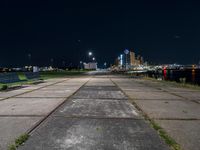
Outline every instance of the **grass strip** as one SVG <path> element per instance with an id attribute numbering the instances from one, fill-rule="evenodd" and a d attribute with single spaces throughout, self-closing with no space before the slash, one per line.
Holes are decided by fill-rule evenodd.
<path id="1" fill-rule="evenodd" d="M 165 143 L 169 145 L 173 150 L 181 150 L 181 148 L 179 144 L 171 137 L 169 136 L 165 130 L 152 120 L 151 119 L 147 119 L 149 120 L 151 125 L 158 133 L 163 140 L 164 138 Z"/>
<path id="2" fill-rule="evenodd" d="M 15 138 L 15 143 L 10 145 L 9 144 L 8 150 L 16 150 L 19 146 L 23 145 L 24 142 L 28 140 L 29 136 L 28 134 L 23 134 L 20 136 L 16 139 Z"/>

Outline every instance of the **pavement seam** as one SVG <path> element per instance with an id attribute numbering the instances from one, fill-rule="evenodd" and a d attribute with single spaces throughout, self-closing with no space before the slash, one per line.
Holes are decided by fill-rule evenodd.
<path id="1" fill-rule="evenodd" d="M 134 100 L 138 101 L 142 100 L 143 101 L 153 101 L 151 100 L 156 101 L 182 101 L 182 99 L 139 99 L 135 98 Z M 127 95 L 128 95 L 128 94 L 127 93 Z"/>
<path id="2" fill-rule="evenodd" d="M 66 97 L 66 98 L 63 102 L 58 105 L 50 112 L 43 118 L 40 120 L 34 125 L 29 129 L 25 132 L 28 134 L 30 134 L 36 129 L 46 120 L 60 107 L 69 99 L 79 91 L 81 87 L 82 87 L 89 82 L 91 78 L 89 78 L 88 81 L 87 81 L 73 93 L 68 97 Z"/>
<path id="3" fill-rule="evenodd" d="M 177 121 L 175 120 L 180 121 L 182 120 L 183 121 L 194 121 L 198 120 L 196 121 L 200 120 L 199 118 L 158 118 L 154 117 L 156 118 L 152 117 L 152 119 L 157 120 L 172 120 Z"/>
<path id="4" fill-rule="evenodd" d="M 114 101 L 112 100 L 117 101 L 128 101 L 127 97 L 126 99 L 122 99 L 121 97 L 121 99 L 107 98 L 95 98 L 97 97 L 91 98 L 83 98 L 75 97 L 72 99 L 76 99 L 85 100 L 83 99 L 91 100 L 95 100 L 93 99 L 97 100 L 101 100 L 104 101 L 102 100 Z"/>
<path id="5" fill-rule="evenodd" d="M 45 115 L 46 114 L 42 115 L 0 115 L 0 117 L 44 117 Z"/>
<path id="6" fill-rule="evenodd" d="M 13 98 L 17 97 L 21 95 L 33 92 L 41 89 L 46 87 L 54 85 L 60 83 L 64 81 L 67 81 L 71 78 L 67 79 L 64 80 L 60 81 L 59 81 L 55 83 L 43 86 L 44 87 L 39 87 L 39 88 L 28 91 L 27 91 L 23 93 L 22 93 L 12 96 L 1 99 L 0 100 L 1 101 L 2 101 Z"/>
<path id="7" fill-rule="evenodd" d="M 54 98 L 63 99 L 67 97 L 48 97 L 42 96 L 40 97 L 13 97 L 17 99 L 18 98 L 22 98 L 26 99 L 29 98 L 42 99 L 56 99 Z"/>
<path id="8" fill-rule="evenodd" d="M 76 115 L 72 116 L 74 115 L 70 116 L 58 115 L 53 115 L 50 117 L 55 117 L 56 118 L 57 117 L 70 118 L 85 119 L 112 119 L 119 120 L 117 119 L 122 120 L 127 120 L 125 119 L 135 120 L 143 120 L 143 118 L 139 118 L 127 117 L 104 117 L 90 116 L 77 116 L 79 115 L 75 116 Z"/>
<path id="9" fill-rule="evenodd" d="M 128 101 L 128 99 L 119 99 L 105 98 L 76 98 L 76 97 L 72 99 L 77 100 L 93 100 L 106 101 Z"/>

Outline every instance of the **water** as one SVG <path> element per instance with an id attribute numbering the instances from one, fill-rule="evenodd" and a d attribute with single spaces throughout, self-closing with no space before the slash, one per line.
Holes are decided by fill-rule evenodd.
<path id="1" fill-rule="evenodd" d="M 200 69 L 185 69 L 181 70 L 175 69 L 162 69 L 164 70 L 148 71 L 148 75 L 149 77 L 153 77 L 159 79 L 157 78 L 162 78 L 164 80 L 174 81 L 178 82 L 182 82 L 196 84 L 200 85 Z"/>

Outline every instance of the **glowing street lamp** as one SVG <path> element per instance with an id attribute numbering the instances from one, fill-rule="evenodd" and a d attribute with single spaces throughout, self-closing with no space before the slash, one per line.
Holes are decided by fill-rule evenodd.
<path id="1" fill-rule="evenodd" d="M 93 57 L 92 60 L 95 61 L 95 57 Z"/>
<path id="2" fill-rule="evenodd" d="M 92 56 L 92 52 L 87 53 L 90 55 L 88 56 Z"/>
<path id="3" fill-rule="evenodd" d="M 128 69 L 127 56 L 129 54 L 129 50 L 127 49 L 125 49 L 124 52 L 126 55 L 126 63 L 125 65 L 126 69 L 125 67 L 126 71 Z"/>

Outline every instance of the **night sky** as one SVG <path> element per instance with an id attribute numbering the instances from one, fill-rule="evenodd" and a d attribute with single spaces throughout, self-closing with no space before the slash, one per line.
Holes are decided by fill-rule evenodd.
<path id="1" fill-rule="evenodd" d="M 198 63 L 200 60 L 200 2 L 189 0 L 172 0 L 161 0 L 157 1 L 149 0 L 144 1 L 140 0 L 135 1 L 115 0 L 100 1 L 76 0 L 70 1 L 66 0 L 62 1 L 56 0 L 41 1 L 31 0 L 22 1 L 18 0 L 0 0 L 0 67 L 5 66 L 23 66 L 30 63 L 34 65 L 44 66 L 52 64 L 61 66 L 64 64 L 69 65 L 73 65 L 77 64 L 81 61 L 88 61 L 87 52 L 92 51 L 100 65 L 105 62 L 109 63 L 113 63 L 115 58 L 123 52 L 125 48 L 131 49 L 144 56 L 145 60 L 156 63 L 178 63 L 185 64 Z M 28 55 L 31 55 L 31 59 L 29 59 Z"/>

